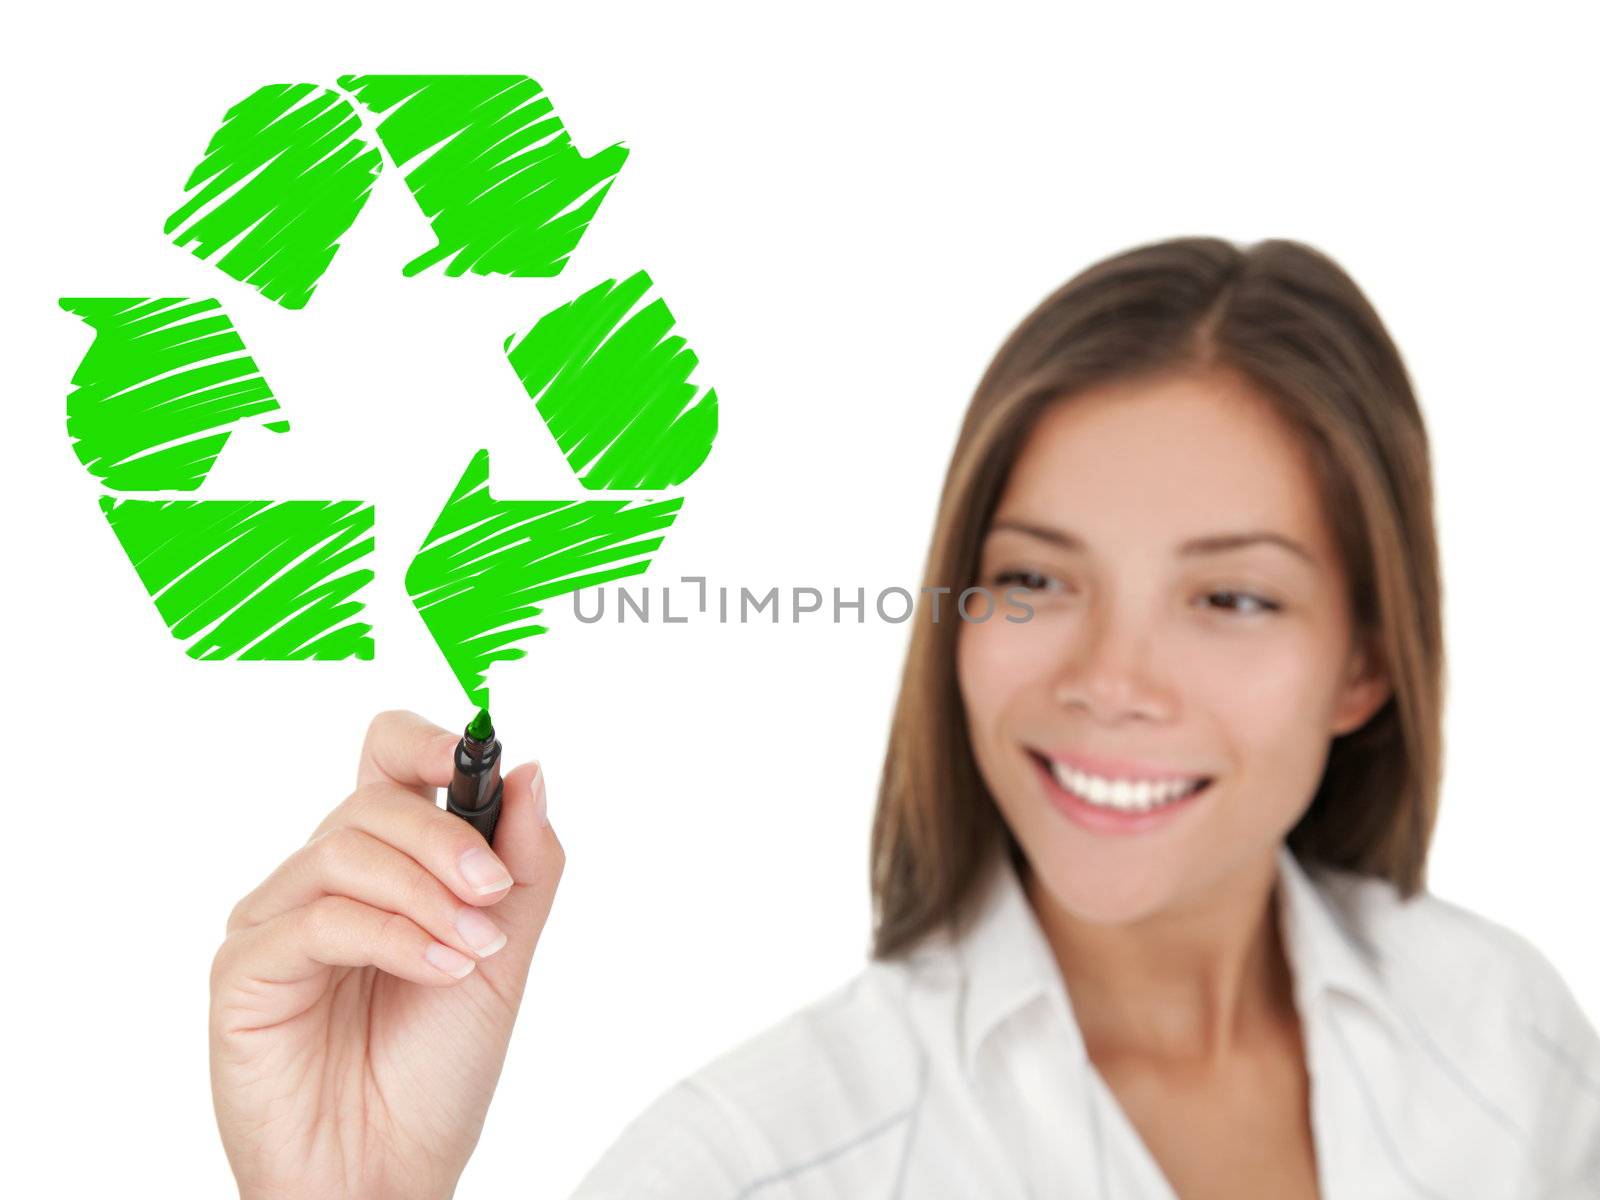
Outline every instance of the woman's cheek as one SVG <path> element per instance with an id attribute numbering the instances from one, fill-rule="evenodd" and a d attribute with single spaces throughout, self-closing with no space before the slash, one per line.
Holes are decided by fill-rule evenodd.
<path id="1" fill-rule="evenodd" d="M 997 614 L 985 623 L 968 622 L 961 633 L 971 659 L 970 670 L 992 703 L 1000 703 L 1049 681 L 1059 669 L 1067 650 L 1066 631 L 1062 623 L 1041 618 L 1037 613 L 1030 621 L 1009 622 Z"/>
<path id="2" fill-rule="evenodd" d="M 1324 671 L 1325 650 L 1307 632 L 1274 618 L 1277 624 L 1251 629 L 1185 631 L 1180 644 L 1169 648 L 1169 661 L 1183 664 L 1185 684 L 1232 695 L 1234 703 L 1268 710 L 1289 705 L 1296 713 L 1302 710 L 1304 697 L 1317 690 L 1317 680 Z"/>
<path id="3" fill-rule="evenodd" d="M 1248 756 L 1250 761 L 1285 785 L 1306 770 L 1314 771 L 1316 758 L 1325 751 L 1326 739 L 1320 732 L 1325 722 L 1329 665 L 1325 648 L 1311 638 L 1286 636 L 1273 638 L 1261 637 L 1251 645 L 1229 647 L 1226 656 L 1213 653 L 1186 674 L 1190 697 L 1218 718 L 1227 731 L 1228 740 Z"/>

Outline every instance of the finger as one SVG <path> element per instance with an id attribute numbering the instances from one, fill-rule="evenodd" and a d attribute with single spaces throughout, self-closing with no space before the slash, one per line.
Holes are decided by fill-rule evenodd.
<path id="1" fill-rule="evenodd" d="M 545 819 L 546 802 L 544 773 L 538 762 L 522 764 L 505 776 L 501 815 L 496 828 L 494 849 L 515 875 L 518 883 L 487 910 L 509 937 L 507 947 L 481 965 L 485 980 L 506 996 L 521 995 L 538 941 L 547 921 L 565 865 L 565 852 L 551 825 Z"/>
<path id="2" fill-rule="evenodd" d="M 505 946 L 507 937 L 491 918 L 457 899 L 443 883 L 412 858 L 365 831 L 347 826 L 334 829 L 311 841 L 284 861 L 265 882 L 236 906 L 228 921 L 228 934 L 265 922 L 328 895 L 343 895 L 375 908 L 405 915 L 440 942 L 483 959 Z"/>
<path id="3" fill-rule="evenodd" d="M 230 1032 L 269 1026 L 303 1011 L 312 998 L 305 991 L 322 987 L 327 968 L 373 966 L 399 978 L 430 986 L 449 986 L 474 971 L 474 959 L 436 941 L 407 917 L 371 907 L 345 896 L 327 896 L 227 937 L 213 960 L 211 986 L 217 1012 L 226 1013 Z"/>
<path id="4" fill-rule="evenodd" d="M 448 786 L 454 769 L 454 748 L 461 737 L 407 710 L 390 710 L 378 714 L 369 725 L 362 748 L 357 775 L 357 788 L 378 781 L 392 782 L 429 801 L 435 801 L 437 788 Z"/>
<path id="5" fill-rule="evenodd" d="M 307 844 L 339 828 L 350 827 L 367 832 L 413 858 L 462 900 L 475 905 L 494 903 L 513 883 L 512 875 L 473 825 L 433 803 L 420 801 L 411 791 L 392 782 L 378 781 L 359 789 L 327 816 Z"/>
<path id="6" fill-rule="evenodd" d="M 496 825 L 493 848 L 519 883 L 537 881 L 550 870 L 549 858 L 552 847 L 559 851 L 559 844 L 548 827 L 548 800 L 545 774 L 541 762 L 531 761 L 517 766 L 503 778 L 502 811 Z"/>

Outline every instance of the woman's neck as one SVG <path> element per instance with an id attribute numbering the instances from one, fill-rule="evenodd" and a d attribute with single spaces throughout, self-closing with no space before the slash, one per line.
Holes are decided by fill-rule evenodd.
<path id="1" fill-rule="evenodd" d="M 1277 858 L 1272 855 L 1234 874 L 1212 892 L 1177 911 L 1163 912 L 1124 925 L 1083 923 L 1057 904 L 1032 870 L 1025 870 L 1025 891 L 1061 969 L 1076 1021 L 1092 1058 L 1099 1060 L 1127 1056 L 1191 1065 L 1217 1061 L 1271 1040 L 1294 1015 L 1291 971 L 1284 954 L 1275 899 Z"/>

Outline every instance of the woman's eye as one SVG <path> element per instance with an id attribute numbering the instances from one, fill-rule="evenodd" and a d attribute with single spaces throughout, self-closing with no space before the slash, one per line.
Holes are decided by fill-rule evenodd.
<path id="1" fill-rule="evenodd" d="M 1210 601 L 1220 597 L 1236 602 L 1222 607 L 1227 611 L 1248 615 L 1280 611 L 1281 607 L 1278 603 L 1256 594 L 1240 591 L 1223 589 L 1207 593 L 1205 598 Z M 1243 607 L 1238 606 L 1242 600 Z"/>
<path id="2" fill-rule="evenodd" d="M 1029 590 L 1045 590 L 1051 582 L 1051 578 L 1034 571 L 1020 570 L 1004 570 L 995 574 L 993 582 L 1002 585 L 1015 581 L 1014 586 Z"/>

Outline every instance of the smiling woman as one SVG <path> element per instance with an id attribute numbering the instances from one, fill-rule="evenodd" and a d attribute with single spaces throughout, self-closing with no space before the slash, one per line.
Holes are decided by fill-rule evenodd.
<path id="1" fill-rule="evenodd" d="M 924 587 L 1010 589 L 1034 611 L 1029 621 L 915 623 L 884 766 L 872 839 L 874 959 L 860 976 L 684 1080 L 635 1121 L 579 1190 L 579 1196 L 1145 1197 L 1531 1197 L 1600 1176 L 1600 1039 L 1551 965 L 1523 937 L 1424 890 L 1441 771 L 1444 652 L 1428 439 L 1403 363 L 1371 304 L 1335 262 L 1302 242 L 1183 238 L 1138 247 L 1091 266 L 1042 302 L 1000 347 L 967 408 L 939 503 Z"/>
<path id="2" fill-rule="evenodd" d="M 1255 892 L 1270 883 L 1272 847 L 1296 825 L 1324 770 L 1332 739 L 1363 727 L 1391 696 L 1374 630 L 1352 628 L 1353 603 L 1312 470 L 1289 427 L 1240 375 L 1215 368 L 1084 390 L 1046 410 L 1010 473 L 982 552 L 980 575 L 993 578 L 1026 563 L 1046 581 L 1030 623 L 974 626 L 958 631 L 958 670 L 972 751 L 1009 831 L 1050 885 L 1046 909 L 1124 925 L 1180 905 L 1186 910 L 1246 867 Z M 1150 809 L 1150 796 L 1129 794 L 1135 781 L 1192 783 L 1204 778 L 1218 784 Z M 1389 796 L 1389 824 L 1431 825 L 1432 799 L 1418 791 L 1407 805 Z M 1084 534 L 1051 532 L 1048 514 L 1071 514 Z M 1123 829 L 1162 835 L 1133 840 L 1084 836 Z M 1421 864 L 1400 858 L 1395 876 L 1414 880 Z M 1359 797 L 1341 805 L 1348 819 L 1362 805 Z M 1390 568 L 1409 576 L 1411 559 Z"/>
<path id="3" fill-rule="evenodd" d="M 879 789 L 870 850 L 873 956 L 857 976 L 677 1082 L 628 1125 L 576 1190 L 578 1200 L 1025 1200 L 1030 1197 L 1516 1200 L 1592 1195 L 1600 1173 L 1600 1038 L 1551 964 L 1522 935 L 1428 892 L 1425 877 L 1441 776 L 1444 655 L 1428 438 L 1400 356 L 1360 289 L 1330 258 L 1299 242 L 1182 238 L 1134 248 L 1090 267 L 1046 299 L 1000 347 L 965 414 L 941 497 Z M 293 858 L 237 906 L 212 972 L 212 1078 L 223 1142 L 247 1194 L 449 1195 L 480 1131 L 565 855 L 544 817 L 542 773 L 523 765 L 509 773 L 492 855 L 465 823 L 416 802 L 449 778 L 452 734 L 393 712 L 373 723 L 356 791 Z M 928 620 L 926 600 L 979 585 L 1026 602 L 1028 620 Z"/>

